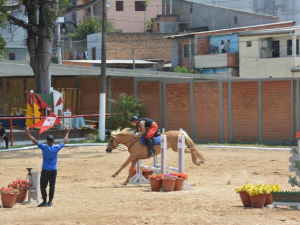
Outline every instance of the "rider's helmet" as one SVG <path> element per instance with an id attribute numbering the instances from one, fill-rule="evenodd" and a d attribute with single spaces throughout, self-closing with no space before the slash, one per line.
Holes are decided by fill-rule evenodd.
<path id="1" fill-rule="evenodd" d="M 132 116 L 130 120 L 131 122 L 138 121 L 140 119 L 136 116 Z"/>

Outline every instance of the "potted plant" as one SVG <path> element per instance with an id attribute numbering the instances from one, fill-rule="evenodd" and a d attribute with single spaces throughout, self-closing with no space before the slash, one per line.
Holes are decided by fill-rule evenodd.
<path id="1" fill-rule="evenodd" d="M 16 199 L 16 203 L 20 203 L 24 201 L 25 201 L 27 194 L 27 192 L 30 186 L 28 181 L 26 180 L 18 179 L 14 181 L 13 180 L 12 184 L 9 184 L 10 187 L 16 189 L 18 189 L 20 193 L 18 194 Z"/>
<path id="2" fill-rule="evenodd" d="M 250 198 L 251 204 L 253 208 L 263 208 L 265 204 L 266 200 L 266 194 L 269 194 L 270 192 L 270 188 L 266 187 L 268 186 L 264 184 L 257 184 L 257 185 L 250 187 L 247 191 L 247 192 L 250 196 Z"/>
<path id="3" fill-rule="evenodd" d="M 1 195 L 1 199 L 3 208 L 12 208 L 14 205 L 16 200 L 17 194 L 18 196 L 19 191 L 18 189 L 12 188 L 9 186 L 7 187 L 2 187 L 0 191 Z"/>
<path id="4" fill-rule="evenodd" d="M 140 168 L 141 172 L 142 170 L 142 175 L 147 179 L 149 178 L 147 177 L 153 173 L 153 170 L 148 169 L 144 168 Z M 133 172 L 130 176 L 131 179 L 136 173 L 137 169 L 135 166 Z M 129 167 L 128 170 L 130 172 L 131 167 Z"/>
<path id="5" fill-rule="evenodd" d="M 247 184 L 235 189 L 235 192 L 238 193 L 242 202 L 244 207 L 250 207 L 251 205 L 250 195 L 247 192 L 247 190 L 251 188 L 253 185 L 250 183 Z"/>
<path id="6" fill-rule="evenodd" d="M 162 179 L 163 175 L 161 174 L 151 174 L 150 176 L 149 174 L 149 179 L 152 192 L 153 191 L 157 191 L 158 193 L 161 189 L 162 185 Z"/>
<path id="7" fill-rule="evenodd" d="M 177 179 L 179 178 L 172 173 L 169 174 L 163 174 L 162 181 L 163 190 L 166 192 L 171 191 L 173 191 L 175 186 L 176 179 Z"/>
<path id="8" fill-rule="evenodd" d="M 266 194 L 266 198 L 265 205 L 263 206 L 271 205 L 273 202 L 273 194 L 274 192 L 278 192 L 280 191 L 280 187 L 277 183 L 276 185 L 271 184 L 266 187 L 269 189 L 270 193 Z"/>
<path id="9" fill-rule="evenodd" d="M 149 176 L 149 175 L 153 174 L 153 170 L 144 168 L 140 169 L 142 170 L 142 174 L 147 180 Z"/>
<path id="10" fill-rule="evenodd" d="M 183 185 L 184 181 L 188 180 L 188 174 L 182 173 L 174 173 L 172 174 L 178 177 L 176 180 L 175 184 L 174 191 L 178 191 L 182 190 Z"/>

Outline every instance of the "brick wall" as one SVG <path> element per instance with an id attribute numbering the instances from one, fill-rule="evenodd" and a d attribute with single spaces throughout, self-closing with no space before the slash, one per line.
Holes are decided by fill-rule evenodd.
<path id="1" fill-rule="evenodd" d="M 197 37 L 197 51 L 195 55 L 201 55 L 210 54 L 210 44 L 209 37 L 199 37 L 201 36 Z"/>
<path id="2" fill-rule="evenodd" d="M 162 124 L 160 120 L 160 105 L 159 86 L 161 84 L 157 81 L 152 82 L 146 81 L 141 81 L 139 82 L 138 83 L 138 97 L 142 99 L 142 103 L 145 107 L 147 115 L 154 119 L 157 123 L 160 128 Z"/>
<path id="3" fill-rule="evenodd" d="M 111 82 L 112 88 L 112 99 L 118 100 L 121 93 L 125 93 L 129 96 L 133 95 L 134 93 L 134 86 L 133 79 L 131 78 L 112 78 Z"/>
<path id="4" fill-rule="evenodd" d="M 227 63 L 228 67 L 239 67 L 239 54 L 237 53 L 227 53 Z"/>
<path id="5" fill-rule="evenodd" d="M 232 120 L 233 132 L 233 142 L 246 141 L 257 141 L 259 138 L 259 124 L 258 101 L 258 86 L 257 82 L 232 82 L 232 114 L 233 122 Z"/>
<path id="6" fill-rule="evenodd" d="M 190 68 L 190 58 L 188 57 L 189 58 L 184 58 L 184 46 L 185 44 L 189 44 L 189 39 L 183 39 L 185 40 L 181 40 L 177 43 L 179 44 L 178 52 L 179 62 L 179 66 L 184 66 L 188 68 L 189 70 Z M 194 43 L 194 39 L 191 39 L 191 46 Z M 193 60 L 192 61 L 193 63 Z"/>
<path id="7" fill-rule="evenodd" d="M 135 48 L 135 59 L 164 59 L 166 63 L 171 61 L 171 40 L 162 38 L 168 34 L 150 33 L 107 33 L 107 59 L 133 59 L 133 48 Z"/>
<path id="8" fill-rule="evenodd" d="M 205 82 L 201 83 L 194 83 L 194 113 L 195 125 L 194 123 L 195 129 L 195 139 L 203 141 L 219 141 L 219 101 L 218 86 L 218 82 Z"/>
<path id="9" fill-rule="evenodd" d="M 291 82 L 288 80 L 284 81 L 277 81 L 267 82 L 269 81 L 262 82 L 262 93 L 263 99 L 262 97 L 263 107 L 263 141 L 278 140 L 285 141 L 290 140 L 292 135 L 291 124 L 292 120 L 290 110 L 291 112 Z"/>
<path id="10" fill-rule="evenodd" d="M 189 83 L 184 83 L 186 84 L 166 84 L 166 107 L 167 119 L 166 117 L 167 130 L 179 130 L 179 128 L 183 128 L 186 132 L 190 133 L 190 98 L 190 92 Z"/>
<path id="11" fill-rule="evenodd" d="M 220 134 L 220 115 L 222 115 L 223 123 L 223 137 L 224 141 L 230 141 L 229 122 L 228 81 L 210 81 L 198 81 L 193 84 L 194 90 L 193 94 L 194 98 L 194 136 L 195 140 L 203 142 L 219 142 L 221 137 Z M 147 117 L 154 118 L 160 126 L 165 122 L 167 130 L 176 130 L 182 128 L 191 134 L 190 108 L 190 83 L 166 83 L 166 102 L 161 102 L 166 109 L 167 118 L 163 118 L 160 111 L 159 81 L 139 81 L 137 84 L 137 91 L 138 97 L 142 98 L 144 106 L 147 111 Z M 277 142 L 281 143 L 294 141 L 292 127 L 292 122 L 294 119 L 294 132 L 296 132 L 296 117 L 292 119 L 291 106 L 291 80 L 262 80 L 262 142 Z M 231 80 L 232 114 L 232 142 L 259 142 L 259 94 L 258 96 L 259 85 L 258 81 L 242 81 Z M 81 107 L 81 114 L 97 114 L 99 111 L 99 77 L 78 77 L 78 84 L 81 91 L 80 101 Z M 34 78 L 12 78 L 0 78 L 2 86 L 2 103 L 0 100 L 0 113 L 3 112 L 4 105 L 9 102 L 12 104 L 15 98 L 24 94 L 24 86 L 29 90 L 34 88 Z M 111 88 L 112 98 L 118 100 L 119 93 L 125 93 L 128 95 L 134 95 L 134 82 L 133 78 L 112 77 L 111 80 Z M 54 77 L 54 88 L 76 88 L 77 82 L 76 78 L 72 77 Z M 296 78 L 293 82 L 294 115 L 296 116 Z M 219 87 L 222 83 L 222 99 L 223 105 L 221 113 L 219 107 Z M 160 121 L 161 116 L 164 121 Z"/>
<path id="12" fill-rule="evenodd" d="M 163 34 L 159 33 L 106 33 L 106 51 L 108 60 L 115 59 L 133 59 L 133 48 L 135 48 L 135 55 L 136 59 L 164 59 L 166 63 L 171 61 L 171 40 L 163 38 L 165 36 L 169 34 L 165 33 Z M 87 44 L 86 39 L 81 41 L 75 41 L 67 37 L 64 41 L 65 45 L 64 52 L 64 60 L 75 60 L 75 51 L 87 51 Z M 88 58 L 91 59 L 91 54 Z"/>

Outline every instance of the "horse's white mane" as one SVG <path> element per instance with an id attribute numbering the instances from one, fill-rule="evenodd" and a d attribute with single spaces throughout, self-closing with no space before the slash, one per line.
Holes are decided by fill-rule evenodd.
<path id="1" fill-rule="evenodd" d="M 112 137 L 113 136 L 116 136 L 118 134 L 134 134 L 135 132 L 136 131 L 130 128 L 124 128 L 122 131 L 121 128 L 118 128 L 118 129 L 111 132 Z"/>

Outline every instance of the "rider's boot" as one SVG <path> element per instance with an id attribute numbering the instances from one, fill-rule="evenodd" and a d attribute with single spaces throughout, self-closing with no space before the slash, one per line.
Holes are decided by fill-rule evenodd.
<path id="1" fill-rule="evenodd" d="M 147 138 L 147 141 L 149 146 L 148 151 L 148 156 L 147 154 L 148 159 L 152 154 L 156 153 L 155 152 L 152 139 L 151 138 Z"/>

